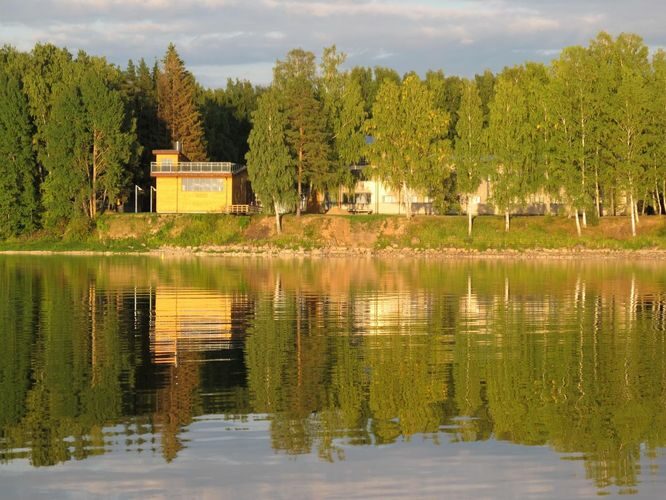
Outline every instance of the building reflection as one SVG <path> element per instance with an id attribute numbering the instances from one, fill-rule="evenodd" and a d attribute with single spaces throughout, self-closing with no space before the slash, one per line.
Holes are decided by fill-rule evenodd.
<path id="1" fill-rule="evenodd" d="M 216 351 L 230 349 L 234 342 L 242 338 L 242 324 L 247 314 L 250 304 L 247 296 L 242 294 L 225 294 L 203 289 L 162 286 L 158 286 L 154 294 L 153 327 L 150 332 L 150 344 L 153 362 L 160 365 L 165 364 L 177 365 L 185 353 Z"/>

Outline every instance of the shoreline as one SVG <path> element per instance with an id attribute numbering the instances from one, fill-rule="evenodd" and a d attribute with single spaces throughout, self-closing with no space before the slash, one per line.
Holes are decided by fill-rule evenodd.
<path id="1" fill-rule="evenodd" d="M 242 245 L 227 245 L 225 246 L 178 247 L 164 247 L 156 249 L 134 251 L 120 250 L 0 250 L 0 255 L 69 256 L 112 256 L 193 257 L 268 258 L 356 258 L 441 259 L 455 258 L 488 260 L 497 259 L 559 259 L 578 260 L 597 259 L 612 260 L 616 259 L 637 258 L 643 260 L 666 260 L 666 249 L 600 249 L 578 248 L 490 249 L 482 250 L 459 248 L 418 249 L 395 247 L 380 249 L 345 247 L 329 247 L 310 249 L 288 249 L 273 247 L 250 247 Z"/>

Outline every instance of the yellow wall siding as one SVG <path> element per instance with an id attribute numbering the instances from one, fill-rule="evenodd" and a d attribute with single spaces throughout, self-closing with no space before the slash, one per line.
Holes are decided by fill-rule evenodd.
<path id="1" fill-rule="evenodd" d="M 174 213 L 177 211 L 178 199 L 178 178 L 157 177 L 156 180 L 156 211 L 159 213 Z"/>
<path id="2" fill-rule="evenodd" d="M 157 213 L 197 213 L 224 212 L 227 206 L 231 205 L 232 197 L 232 178 L 222 178 L 223 188 L 221 192 L 206 192 L 182 191 L 182 178 L 178 177 L 157 177 Z"/>
<path id="3" fill-rule="evenodd" d="M 156 163 L 161 164 L 166 160 L 170 161 L 173 164 L 177 164 L 179 160 L 179 155 L 176 153 L 172 154 L 157 154 L 156 157 Z"/>

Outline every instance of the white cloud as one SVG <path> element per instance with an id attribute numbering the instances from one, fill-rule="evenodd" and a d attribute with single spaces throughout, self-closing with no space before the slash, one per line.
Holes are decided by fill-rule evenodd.
<path id="1" fill-rule="evenodd" d="M 271 40 L 281 40 L 285 38 L 286 38 L 286 34 L 282 32 L 278 31 L 271 31 L 264 34 L 264 37 Z"/>
<path id="2" fill-rule="evenodd" d="M 53 42 L 75 51 L 81 49 L 124 65 L 128 59 L 143 57 L 150 61 L 161 58 L 169 42 L 174 42 L 182 56 L 198 78 L 210 85 L 223 85 L 224 81 L 215 82 L 215 75 L 226 78 L 228 71 L 238 71 L 237 76 L 251 75 L 265 83 L 270 77 L 269 67 L 294 46 L 321 53 L 322 47 L 335 43 L 339 49 L 350 54 L 349 64 L 372 65 L 383 60 L 403 74 L 410 70 L 443 69 L 448 74 L 470 75 L 488 68 L 498 70 L 505 66 L 523 62 L 525 48 L 532 50 L 530 56 L 548 60 L 554 53 L 538 52 L 533 47 L 556 51 L 568 45 L 587 43 L 599 30 L 637 32 L 652 46 L 666 46 L 666 2 L 655 0 L 635 0 L 631 3 L 601 0 L 200 0 L 2 0 L 3 8 L 0 22 L 0 44 L 13 44 L 22 50 L 29 50 L 36 41 Z"/>

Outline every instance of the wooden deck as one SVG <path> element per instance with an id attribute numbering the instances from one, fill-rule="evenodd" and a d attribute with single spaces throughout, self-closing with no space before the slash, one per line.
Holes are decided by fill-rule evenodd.
<path id="1" fill-rule="evenodd" d="M 226 213 L 236 215 L 248 215 L 260 213 L 261 211 L 260 207 L 252 205 L 244 205 L 231 205 L 226 208 Z"/>

